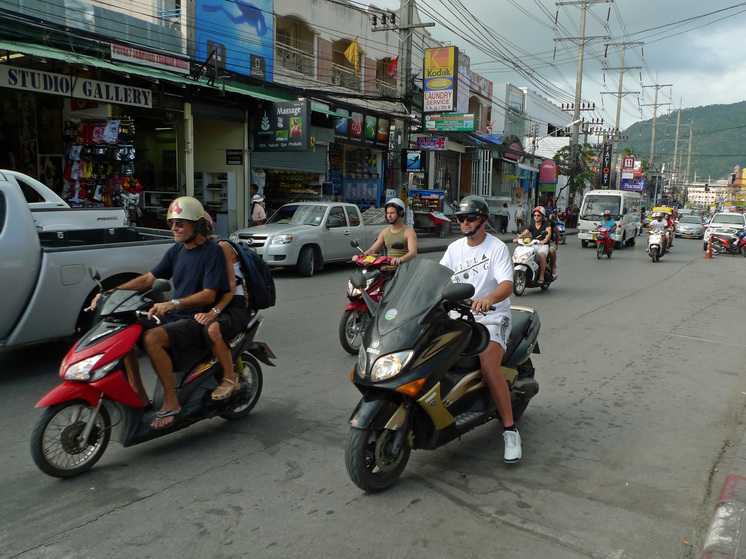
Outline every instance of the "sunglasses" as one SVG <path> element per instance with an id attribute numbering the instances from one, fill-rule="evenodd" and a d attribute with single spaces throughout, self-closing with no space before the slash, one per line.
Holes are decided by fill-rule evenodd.
<path id="1" fill-rule="evenodd" d="M 470 215 L 457 215 L 456 218 L 459 223 L 463 223 L 465 221 L 472 223 L 478 220 L 480 216 L 472 214 L 468 214 Z"/>
<path id="2" fill-rule="evenodd" d="M 184 227 L 184 221 L 180 220 L 170 220 L 167 222 L 170 228 L 171 228 L 175 227 L 180 229 Z"/>

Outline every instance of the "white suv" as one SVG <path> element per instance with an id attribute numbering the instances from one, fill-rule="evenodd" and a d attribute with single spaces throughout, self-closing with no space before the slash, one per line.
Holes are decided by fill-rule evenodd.
<path id="1" fill-rule="evenodd" d="M 731 234 L 735 234 L 742 230 L 746 230 L 746 217 L 744 214 L 732 212 L 716 213 L 705 230 L 703 239 L 704 241 L 704 250 L 707 250 L 707 246 L 710 238 L 713 232 Z"/>

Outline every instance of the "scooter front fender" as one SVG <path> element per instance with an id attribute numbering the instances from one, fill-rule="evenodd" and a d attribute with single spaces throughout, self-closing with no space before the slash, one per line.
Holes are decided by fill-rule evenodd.
<path id="1" fill-rule="evenodd" d="M 375 392 L 367 392 L 358 403 L 349 420 L 349 423 L 353 428 L 379 430 L 384 428 L 395 414 L 402 404 L 391 399 L 391 395 L 384 392 Z"/>
<path id="2" fill-rule="evenodd" d="M 349 302 L 344 309 L 345 312 L 351 310 L 363 312 L 367 312 L 368 308 L 367 304 L 361 299 Z"/>
<path id="3" fill-rule="evenodd" d="M 37 403 L 35 407 L 47 407 L 75 399 L 84 399 L 92 405 L 96 406 L 102 393 L 106 395 L 113 400 L 132 407 L 145 407 L 131 387 L 121 371 L 116 371 L 93 383 L 66 381 L 48 393 Z"/>

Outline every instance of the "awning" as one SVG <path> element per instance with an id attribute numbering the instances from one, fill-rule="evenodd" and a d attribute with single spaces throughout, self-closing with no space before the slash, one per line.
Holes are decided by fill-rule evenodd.
<path id="1" fill-rule="evenodd" d="M 217 90 L 221 89 L 222 85 L 208 85 L 208 79 L 203 76 L 197 80 L 184 75 L 169 72 L 165 70 L 118 61 L 114 62 L 95 57 L 62 50 L 43 45 L 13 42 L 9 41 L 0 41 L 0 49 L 34 56 L 38 58 L 58 60 L 72 64 L 85 65 L 125 74 L 132 74 L 158 81 L 162 80 L 181 85 L 198 85 L 204 87 L 211 87 Z M 286 93 L 271 91 L 261 87 L 247 84 L 235 84 L 225 83 L 225 90 L 229 92 L 246 95 L 258 99 L 276 102 L 295 100 L 296 96 Z"/>
<path id="2" fill-rule="evenodd" d="M 520 169 L 522 169 L 528 171 L 537 173 L 539 172 L 539 168 L 533 167 L 530 166 L 522 163 L 516 163 L 516 166 Z"/>

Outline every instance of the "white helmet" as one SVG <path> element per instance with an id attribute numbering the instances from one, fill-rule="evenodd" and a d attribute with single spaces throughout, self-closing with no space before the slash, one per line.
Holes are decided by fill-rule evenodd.
<path id="1" fill-rule="evenodd" d="M 257 194 L 253 196 L 251 200 L 252 203 L 259 203 L 263 202 L 263 200 L 261 196 Z"/>
<path id="2" fill-rule="evenodd" d="M 399 217 L 404 217 L 406 211 L 406 207 L 402 200 L 398 198 L 391 198 L 385 204 L 384 208 L 388 208 L 390 206 L 394 206 L 397 210 Z"/>

